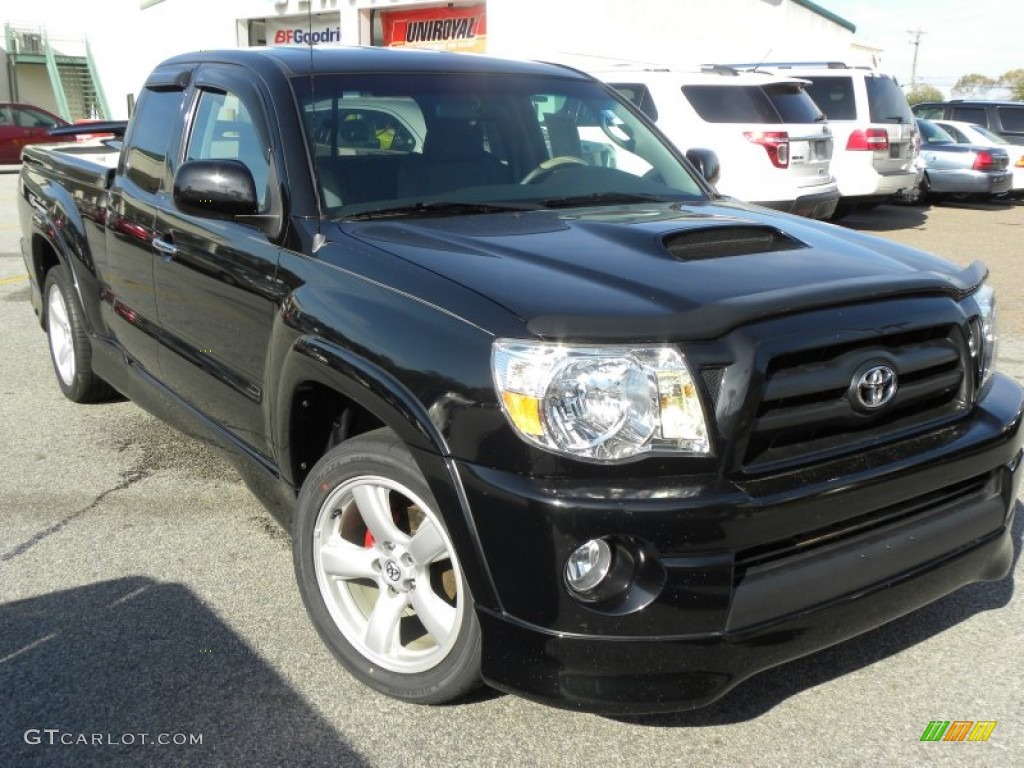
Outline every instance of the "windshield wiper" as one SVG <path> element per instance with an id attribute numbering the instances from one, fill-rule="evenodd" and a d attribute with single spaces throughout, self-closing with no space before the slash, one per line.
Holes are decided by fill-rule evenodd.
<path id="1" fill-rule="evenodd" d="M 409 205 L 369 210 L 343 217 L 344 220 L 366 220 L 370 219 L 409 216 L 458 215 L 481 214 L 538 210 L 539 206 L 530 204 L 496 203 L 489 202 L 479 203 L 448 201 L 437 201 L 433 202 L 419 202 Z"/>
<path id="2" fill-rule="evenodd" d="M 682 198 L 645 193 L 603 192 L 605 193 L 592 193 L 584 195 L 560 197 L 541 200 L 540 204 L 549 208 L 579 207 L 597 204 L 623 204 L 649 202 L 664 202 L 677 201 Z"/>

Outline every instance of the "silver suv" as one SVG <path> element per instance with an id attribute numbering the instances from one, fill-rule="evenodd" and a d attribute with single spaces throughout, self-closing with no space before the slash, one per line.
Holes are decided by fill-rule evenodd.
<path id="1" fill-rule="evenodd" d="M 591 73 L 617 89 L 648 115 L 675 145 L 685 151 L 699 147 L 713 149 L 720 161 L 720 175 L 715 186 L 722 194 L 782 211 L 818 218 L 830 218 L 839 199 L 839 191 L 830 169 L 833 141 L 828 122 L 798 79 L 718 68 L 694 71 L 629 66 Z"/>
<path id="2" fill-rule="evenodd" d="M 733 66 L 747 71 L 770 72 L 780 76 L 800 78 L 807 81 L 806 90 L 828 118 L 835 142 L 832 171 L 838 183 L 841 198 L 835 216 L 841 216 L 859 208 L 871 207 L 913 189 L 917 181 L 915 162 L 917 153 L 916 128 L 910 107 L 902 90 L 894 77 L 865 67 L 854 67 L 838 62 L 775 62 Z"/>

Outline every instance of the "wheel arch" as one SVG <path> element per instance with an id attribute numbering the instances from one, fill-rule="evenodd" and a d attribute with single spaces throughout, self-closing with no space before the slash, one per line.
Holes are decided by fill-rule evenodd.
<path id="1" fill-rule="evenodd" d="M 277 390 L 274 431 L 280 468 L 290 483 L 299 488 L 315 461 L 341 440 L 380 427 L 390 428 L 411 448 L 429 451 L 444 456 L 449 454 L 447 441 L 430 419 L 426 409 L 394 375 L 371 361 L 337 344 L 312 336 L 302 336 L 295 341 L 284 358 Z M 328 414 L 345 420 L 339 433 L 334 423 L 321 423 Z M 320 451 L 307 447 L 322 441 Z"/>
<path id="2" fill-rule="evenodd" d="M 37 202 L 33 205 L 30 249 L 33 278 L 42 292 L 48 272 L 59 264 L 68 270 L 72 288 L 81 305 L 85 307 L 74 260 L 87 265 L 91 263 L 82 219 L 73 199 L 63 188 L 56 184 L 48 184 L 47 189 L 53 195 L 49 200 L 35 195 Z M 39 323 L 46 330 L 45 312 L 40 312 Z M 88 313 L 84 315 L 87 326 L 89 320 Z M 47 203 L 44 210 L 42 203 Z"/>
<path id="3" fill-rule="evenodd" d="M 283 359 L 276 397 L 274 432 L 280 472 L 297 492 L 318 459 L 343 440 L 380 428 L 390 429 L 404 442 L 434 495 L 478 604 L 496 607 L 497 600 L 491 576 L 484 561 L 477 531 L 446 440 L 421 402 L 389 371 L 348 349 L 324 339 L 308 335 L 297 338 Z M 290 519 L 281 523 L 291 526 Z"/>

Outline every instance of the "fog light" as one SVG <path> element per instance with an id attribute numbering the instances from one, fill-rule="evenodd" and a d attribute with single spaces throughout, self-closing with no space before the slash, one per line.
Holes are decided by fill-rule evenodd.
<path id="1" fill-rule="evenodd" d="M 575 592 L 584 594 L 592 591 L 608 576 L 612 563 L 612 552 L 607 542 L 601 539 L 595 539 L 587 542 L 574 551 L 566 561 L 565 572 L 566 583 Z"/>

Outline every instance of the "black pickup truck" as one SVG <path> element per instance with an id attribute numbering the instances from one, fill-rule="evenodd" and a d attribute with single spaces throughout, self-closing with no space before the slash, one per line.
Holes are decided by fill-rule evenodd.
<path id="1" fill-rule="evenodd" d="M 577 71 L 557 66 L 442 53 L 338 48 L 205 52 L 171 58 L 151 73 L 122 140 L 26 149 L 19 190 L 24 256 L 60 388 L 75 402 L 121 393 L 163 419 L 225 449 L 253 491 L 292 533 L 297 582 L 313 624 L 342 663 L 368 685 L 411 702 L 436 703 L 461 697 L 482 682 L 552 704 L 600 712 L 637 713 L 701 706 L 758 671 L 856 635 L 974 581 L 1002 578 L 1012 563 L 1011 527 L 1020 476 L 1022 389 L 995 369 L 995 302 L 981 263 L 965 269 L 894 243 L 718 197 L 712 186 L 716 160 L 707 151 L 684 158 L 626 99 Z"/>

